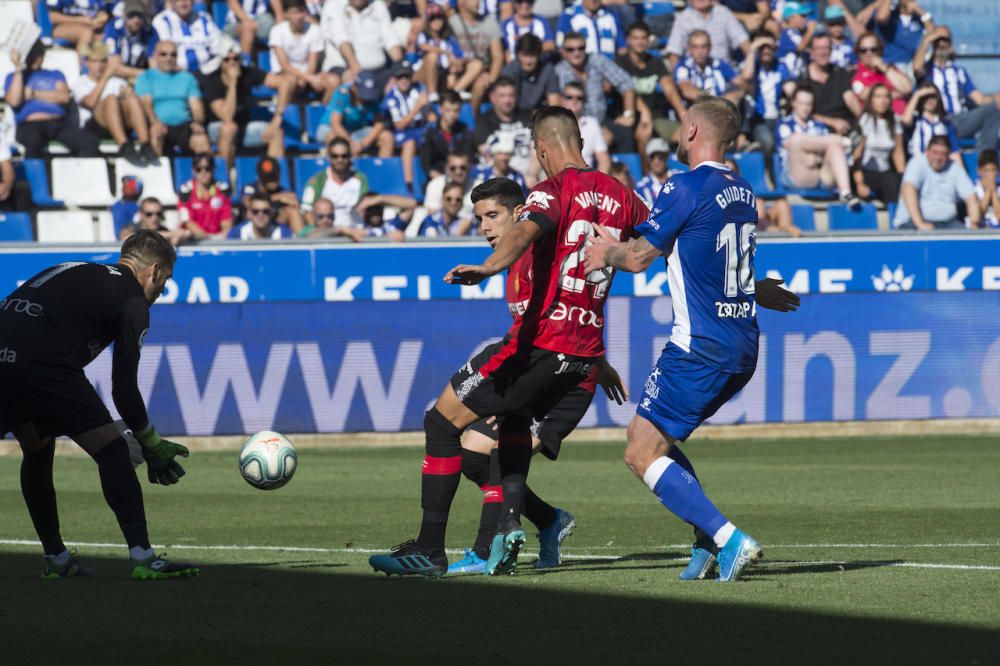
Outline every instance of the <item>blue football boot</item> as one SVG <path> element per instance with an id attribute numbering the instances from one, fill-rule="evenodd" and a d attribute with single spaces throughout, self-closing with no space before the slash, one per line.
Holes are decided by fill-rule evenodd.
<path id="1" fill-rule="evenodd" d="M 758 543 L 748 535 L 737 529 L 717 554 L 719 573 L 717 580 L 721 582 L 737 581 L 744 569 L 763 556 L 762 550 Z"/>
<path id="2" fill-rule="evenodd" d="M 548 527 L 540 531 L 538 535 L 540 549 L 538 558 L 534 564 L 534 568 L 548 568 L 558 566 L 561 562 L 561 543 L 572 534 L 576 525 L 574 516 L 564 509 L 556 509 L 556 520 Z"/>
<path id="3" fill-rule="evenodd" d="M 486 568 L 487 560 L 480 558 L 473 549 L 466 549 L 464 558 L 449 565 L 447 571 L 448 575 L 459 574 L 483 574 Z"/>
<path id="4" fill-rule="evenodd" d="M 678 577 L 682 580 L 700 580 L 709 577 L 716 563 L 716 554 L 718 550 L 711 538 L 700 532 L 691 550 L 691 557 L 686 568 Z"/>
<path id="5" fill-rule="evenodd" d="M 517 557 L 526 540 L 525 532 L 518 525 L 505 532 L 498 533 L 493 540 L 489 557 L 484 571 L 484 575 L 514 575 L 517 563 Z"/>
<path id="6" fill-rule="evenodd" d="M 369 559 L 369 563 L 376 572 L 382 572 L 389 576 L 395 574 L 400 576 L 409 575 L 422 575 L 430 577 L 439 577 L 445 574 L 448 568 L 447 556 L 442 553 L 436 556 L 429 555 L 420 550 L 415 541 L 410 540 L 393 548 L 389 554 L 372 555 Z"/>

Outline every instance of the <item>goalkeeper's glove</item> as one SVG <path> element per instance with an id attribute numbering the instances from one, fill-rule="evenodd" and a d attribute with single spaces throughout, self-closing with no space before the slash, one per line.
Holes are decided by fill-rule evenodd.
<path id="1" fill-rule="evenodd" d="M 185 473 L 183 469 L 174 459 L 178 455 L 184 457 L 189 456 L 189 450 L 184 446 L 162 438 L 150 424 L 143 431 L 136 433 L 136 437 L 141 445 L 143 455 L 148 467 L 149 479 L 151 483 L 174 484 Z"/>

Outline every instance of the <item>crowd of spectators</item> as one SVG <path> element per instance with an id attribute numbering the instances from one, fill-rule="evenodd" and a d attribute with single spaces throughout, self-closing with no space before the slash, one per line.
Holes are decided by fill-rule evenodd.
<path id="1" fill-rule="evenodd" d="M 1000 200 L 996 184 L 1000 94 L 979 91 L 966 70 L 956 63 L 950 29 L 913 0 L 823 1 L 688 0 L 675 14 L 617 0 L 228 0 L 221 27 L 209 6 L 188 0 L 42 0 L 52 31 L 24 52 L 9 51 L 2 90 L 20 158 L 48 158 L 53 140 L 79 158 L 114 154 L 141 168 L 188 154 L 194 172 L 177 192 L 180 227 L 167 230 L 164 205 L 131 180 L 114 211 L 116 233 L 123 237 L 140 228 L 161 229 L 175 243 L 212 239 L 256 240 L 342 236 L 352 241 L 383 237 L 470 235 L 478 231 L 468 194 L 476 184 L 494 176 L 512 178 L 526 191 L 545 176 L 533 154 L 530 129 L 532 111 L 544 104 L 562 104 L 579 118 L 586 160 L 595 168 L 622 178 L 650 203 L 669 176 L 684 108 L 703 94 L 724 96 L 739 106 L 745 120 L 733 152 L 760 152 L 775 190 L 823 192 L 855 210 L 871 199 L 895 207 L 894 228 L 996 226 Z M 354 163 L 360 157 L 401 158 L 403 195 L 374 192 Z M 0 210 L 28 210 L 31 198 L 10 167 L 12 147 L 0 131 Z M 314 154 L 327 162 L 297 193 L 280 186 L 285 153 Z M 761 200 L 761 227 L 798 235 L 787 200 Z M 235 193 L 219 174 L 247 154 L 257 157 L 257 182 Z M 79 72 L 70 85 L 63 71 L 44 67 L 47 49 L 68 48 L 78 54 Z M 960 148 L 971 141 L 979 155 L 977 180 L 967 177 Z M 638 181 L 612 156 L 634 153 L 643 169 Z M 322 110 L 317 127 L 305 136 L 305 104 Z"/>

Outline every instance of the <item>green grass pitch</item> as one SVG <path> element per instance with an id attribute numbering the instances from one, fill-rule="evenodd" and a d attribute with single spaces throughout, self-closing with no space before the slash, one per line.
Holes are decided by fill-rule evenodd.
<path id="1" fill-rule="evenodd" d="M 288 486 L 272 493 L 254 490 L 239 477 L 235 453 L 196 453 L 185 463 L 190 473 L 175 487 L 143 486 L 151 534 L 171 558 L 203 564 L 203 575 L 190 581 L 131 582 L 117 525 L 102 499 L 96 467 L 85 457 L 58 456 L 55 474 L 64 536 L 99 578 L 40 581 L 40 558 L 18 485 L 19 456 L 0 457 L 0 663 L 207 664 L 287 663 L 626 664 L 1000 664 L 1000 440 L 985 437 L 695 441 L 685 447 L 710 495 L 727 515 L 763 543 L 766 559 L 737 584 L 679 581 L 692 530 L 672 517 L 621 463 L 622 444 L 567 443 L 558 462 L 536 459 L 530 482 L 538 493 L 577 515 L 578 531 L 565 543 L 565 566 L 536 573 L 530 565 L 537 542 L 530 537 L 515 577 L 386 578 L 368 569 L 367 555 L 415 536 L 419 519 L 420 448 L 300 449 L 298 474 Z M 464 479 L 453 507 L 448 543 L 456 551 L 471 544 L 478 521 L 480 492 Z"/>

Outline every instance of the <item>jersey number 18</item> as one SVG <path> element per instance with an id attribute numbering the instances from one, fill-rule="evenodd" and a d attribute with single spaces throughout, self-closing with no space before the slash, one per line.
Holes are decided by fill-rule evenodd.
<path id="1" fill-rule="evenodd" d="M 739 290 L 748 295 L 755 293 L 755 285 L 753 269 L 751 262 L 756 224 L 750 223 L 743 223 L 737 232 L 737 223 L 727 223 L 718 235 L 716 251 L 724 250 L 725 265 L 725 296 L 730 297 L 736 297 Z"/>

